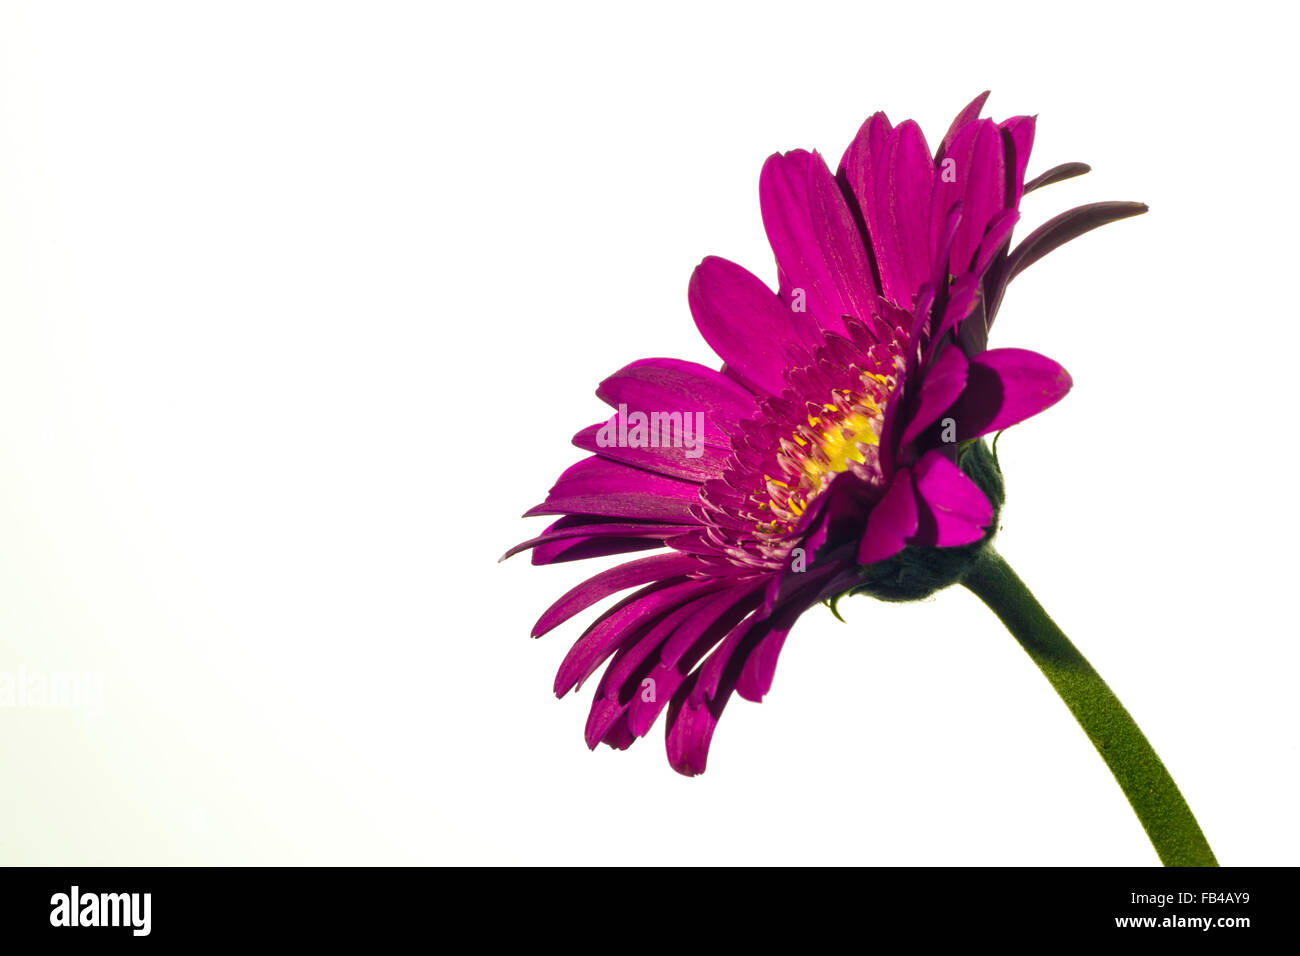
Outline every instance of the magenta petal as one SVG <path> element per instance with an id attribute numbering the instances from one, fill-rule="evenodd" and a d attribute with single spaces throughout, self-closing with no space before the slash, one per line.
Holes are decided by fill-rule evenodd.
<path id="1" fill-rule="evenodd" d="M 931 195 L 934 179 L 934 165 L 923 135 L 916 123 L 908 120 L 894 129 L 885 148 L 884 160 L 876 171 L 877 230 L 871 237 L 880 273 L 883 296 L 904 308 L 910 308 L 917 291 L 930 276 L 931 257 L 930 226 Z"/>
<path id="2" fill-rule="evenodd" d="M 1082 175 L 1091 171 L 1091 167 L 1084 163 L 1072 162 L 1059 165 L 1051 168 L 1024 185 L 1023 194 L 1026 194 L 1036 189 Z"/>
<path id="3" fill-rule="evenodd" d="M 838 178 L 847 196 L 851 196 L 861 215 L 869 237 L 877 236 L 880 226 L 878 202 L 876 193 L 877 169 L 885 162 L 885 151 L 893 127 L 883 112 L 876 112 L 864 123 L 842 158 L 838 173 Z"/>
<path id="4" fill-rule="evenodd" d="M 858 582 L 858 572 L 852 561 L 843 561 L 801 574 L 806 580 L 799 588 L 788 588 L 774 601 L 769 593 L 758 617 L 762 619 L 775 604 L 775 612 L 765 619 L 761 630 L 756 629 L 740 655 L 744 661 L 736 680 L 736 693 L 747 700 L 758 702 L 772 689 L 772 679 L 776 673 L 776 663 L 789 633 L 803 613 L 817 602 L 844 592 Z"/>
<path id="5" fill-rule="evenodd" d="M 665 547 L 670 540 L 679 537 L 685 529 L 683 525 L 628 522 L 582 515 L 569 515 L 552 524 L 543 534 L 512 549 L 503 558 L 530 547 L 534 549 L 531 558 L 533 565 L 545 565 Z"/>
<path id="6" fill-rule="evenodd" d="M 736 683 L 736 692 L 744 699 L 758 703 L 771 689 L 780 653 L 790 632 L 789 628 L 772 628 L 761 638 L 746 659 Z"/>
<path id="7" fill-rule="evenodd" d="M 950 274 L 954 265 L 952 261 L 952 251 L 962 220 L 962 204 L 959 199 L 949 207 L 946 217 L 939 224 L 932 243 L 933 255 L 932 275 L 938 276 Z M 938 207 L 938 203 L 932 200 L 932 210 Z"/>
<path id="8" fill-rule="evenodd" d="M 826 560 L 814 561 L 812 557 L 817 553 L 810 541 L 807 547 L 807 555 L 811 566 L 802 571 L 793 571 L 793 560 L 780 574 L 768 578 L 760 611 L 761 616 L 782 619 L 793 612 L 796 616 L 802 610 L 824 597 L 821 592 L 842 568 L 842 563 L 837 560 Z M 840 527 L 839 533 L 845 536 L 846 541 L 860 526 L 866 507 L 858 505 L 858 513 L 851 529 Z M 827 509 L 827 514 L 831 514 L 841 506 L 835 505 Z M 849 503 L 850 495 L 841 498 L 840 505 Z"/>
<path id="9" fill-rule="evenodd" d="M 722 592 L 700 606 L 699 613 L 694 619 L 683 623 L 660 648 L 660 661 L 667 666 L 675 666 L 694 648 L 699 640 L 720 627 L 722 632 L 713 634 L 707 645 L 712 646 L 754 609 L 761 600 L 760 590 L 763 584 L 759 582 L 747 582 L 743 587 L 732 588 Z"/>
<path id="10" fill-rule="evenodd" d="M 645 735 L 682 685 L 687 679 L 689 671 L 680 669 L 676 666 L 657 663 L 646 673 L 646 679 L 650 682 L 646 686 L 646 690 L 653 688 L 653 695 L 643 693 L 634 695 L 628 707 L 629 728 L 634 735 L 640 737 Z"/>
<path id="11" fill-rule="evenodd" d="M 1013 348 L 985 351 L 972 359 L 968 370 L 966 390 L 949 412 L 955 420 L 958 440 L 963 441 L 1009 427 L 1042 411 L 1059 401 L 1071 388 L 1072 380 L 1068 372 L 1056 362 L 1036 352 Z"/>
<path id="12" fill-rule="evenodd" d="M 840 308 L 837 318 L 850 315 L 865 321 L 874 316 L 878 293 L 868 260 L 865 240 L 855 221 L 844 194 L 820 154 L 814 152 L 808 166 L 808 200 L 813 234 L 819 237 L 827 274 L 832 281 Z M 838 321 L 832 330 L 844 332 L 843 323 Z"/>
<path id="13" fill-rule="evenodd" d="M 674 553 L 637 559 L 604 571 L 584 581 L 567 592 L 547 609 L 532 628 L 532 637 L 539 637 L 582 611 L 614 593 L 651 582 L 685 574 L 700 567 L 700 562 L 693 556 Z"/>
<path id="14" fill-rule="evenodd" d="M 589 426 L 573 436 L 573 444 L 582 449 L 645 471 L 693 482 L 700 483 L 720 475 L 729 459 L 729 453 L 707 443 L 708 427 L 706 420 L 693 417 L 688 419 L 681 413 L 666 412 L 653 419 L 654 430 L 650 439 L 636 442 L 618 440 L 618 436 L 634 434 L 629 422 L 629 415 L 616 414 L 606 421 Z"/>
<path id="15" fill-rule="evenodd" d="M 696 580 L 674 582 L 648 586 L 626 598 L 595 621 L 573 645 L 558 670 L 554 685 L 555 694 L 560 697 L 587 678 L 607 658 L 623 644 L 654 625 L 662 615 L 669 613 L 694 596 L 705 585 Z"/>
<path id="16" fill-rule="evenodd" d="M 933 202 L 930 212 L 932 237 L 937 238 L 945 216 L 956 202 L 962 202 L 962 220 L 954 240 L 950 262 L 951 272 L 960 273 L 970 269 L 979 245 L 992 218 L 1006 206 L 1005 149 L 1001 131 L 992 120 L 980 120 L 959 131 L 936 171 Z"/>
<path id="17" fill-rule="evenodd" d="M 517 554 L 546 543 L 568 541 L 573 539 L 605 536 L 616 537 L 642 537 L 662 540 L 681 533 L 684 529 L 682 525 L 633 522 L 607 521 L 576 515 L 562 518 L 551 524 L 539 535 L 514 546 L 498 560 L 503 561 Z"/>
<path id="18" fill-rule="evenodd" d="M 902 441 L 904 445 L 908 444 L 939 418 L 961 394 L 967 383 L 967 359 L 960 349 L 950 345 L 942 351 L 927 373 L 921 387 L 917 406 L 903 434 Z"/>
<path id="19" fill-rule="evenodd" d="M 936 159 L 940 159 L 947 155 L 950 146 L 957 134 L 966 126 L 977 121 L 980 113 L 991 91 L 984 91 L 963 108 L 953 120 L 936 153 Z"/>
<path id="20" fill-rule="evenodd" d="M 1024 191 L 1024 178 L 1035 135 L 1036 121 L 1033 116 L 1015 116 L 1000 124 L 1005 146 L 1008 167 L 1010 171 L 1009 180 L 1010 191 L 1004 204 L 1011 208 L 1017 208 Z"/>
<path id="21" fill-rule="evenodd" d="M 695 619 L 700 612 L 707 610 L 709 603 L 719 590 L 726 587 L 726 582 L 718 581 L 712 590 L 703 589 L 689 601 L 663 617 L 634 644 L 624 649 L 610 665 L 603 676 L 599 693 L 625 701 L 630 701 L 633 689 L 640 689 L 639 680 L 631 687 L 626 686 L 648 670 L 651 661 L 658 662 L 658 658 L 654 656 L 682 624 Z"/>
<path id="22" fill-rule="evenodd" d="M 658 522 L 695 523 L 688 509 L 699 502 L 700 485 L 655 474 L 598 456 L 593 456 L 577 463 L 564 472 L 543 503 L 525 513 L 525 517 L 542 514 L 577 514 L 642 519 Z"/>
<path id="23" fill-rule="evenodd" d="M 865 318 L 873 313 L 876 294 L 862 238 L 840 189 L 819 154 L 798 150 L 769 157 L 760 176 L 760 200 L 765 228 L 782 278 L 782 296 L 794 307 L 801 298 L 821 328 L 846 333 L 842 317 L 847 314 Z"/>
<path id="24" fill-rule="evenodd" d="M 916 533 L 918 525 L 917 504 L 909 471 L 905 468 L 897 471 L 889 488 L 870 513 L 859 550 L 858 564 L 869 564 L 889 558 L 903 549 L 907 540 Z"/>
<path id="25" fill-rule="evenodd" d="M 780 395 L 784 387 L 783 345 L 794 340 L 814 344 L 821 338 L 807 313 L 791 312 L 763 282 L 735 263 L 716 257 L 707 257 L 694 271 L 688 289 L 689 305 L 700 333 L 731 370 L 756 390 L 772 395 Z"/>
<path id="26" fill-rule="evenodd" d="M 926 358 L 928 362 L 947 342 L 946 336 L 976 311 L 979 304 L 982 290 L 982 278 L 978 273 L 968 272 L 959 277 L 948 290 L 948 299 L 941 317 L 926 350 Z"/>
<path id="27" fill-rule="evenodd" d="M 990 222 L 976 254 L 973 272 L 981 276 L 989 269 L 997 255 L 1009 245 L 1011 236 L 1020 215 L 1016 209 L 1006 209 L 994 216 Z"/>
<path id="28" fill-rule="evenodd" d="M 969 544 L 979 540 L 993 519 L 993 508 L 985 495 L 963 471 L 938 449 L 924 455 L 916 466 L 914 478 L 919 514 L 918 530 L 909 543 L 927 546 L 948 547 Z"/>
<path id="29" fill-rule="evenodd" d="M 630 412 L 702 412 L 706 419 L 705 443 L 715 447 L 728 448 L 730 443 L 714 422 L 743 420 L 755 414 L 756 404 L 753 394 L 728 376 L 700 364 L 667 358 L 652 358 L 634 362 L 605 379 L 597 389 L 597 396 L 613 408 L 625 405 Z"/>
<path id="30" fill-rule="evenodd" d="M 856 523 L 867 510 L 871 496 L 869 487 L 859 478 L 850 472 L 844 472 L 835 476 L 810 507 L 796 527 L 796 533 L 801 535 L 806 554 L 810 560 L 817 556 L 827 542 L 837 540 L 845 528 Z M 777 593 L 781 590 L 778 584 Z"/>
<path id="31" fill-rule="evenodd" d="M 721 707 L 711 703 L 696 705 L 688 699 L 698 678 L 698 671 L 687 680 L 674 696 L 669 711 L 666 745 L 668 760 L 673 769 L 686 776 L 694 776 L 705 772 L 710 743 L 720 715 Z"/>
<path id="32" fill-rule="evenodd" d="M 536 566 L 562 563 L 663 548 L 667 542 L 646 537 L 606 535 L 592 535 L 558 540 L 549 540 L 537 545 L 531 556 L 531 563 Z"/>
<path id="33" fill-rule="evenodd" d="M 597 696 L 593 699 L 585 730 L 585 737 L 588 747 L 593 750 L 603 740 L 616 749 L 626 749 L 635 738 L 626 728 L 626 707 L 617 702 L 601 696 Z"/>
<path id="34" fill-rule="evenodd" d="M 760 639 L 767 631 L 769 623 L 755 614 L 735 627 L 705 661 L 675 692 L 669 707 L 666 746 L 669 762 L 674 769 L 688 777 L 705 772 L 711 739 L 721 715 L 734 691 L 741 667 Z"/>
<path id="35" fill-rule="evenodd" d="M 629 708 L 629 729 L 637 736 L 644 735 L 662 710 L 674 697 L 687 680 L 691 670 L 703 656 L 727 637 L 761 600 L 761 581 L 749 583 L 711 596 L 707 600 L 695 603 L 698 613 L 678 624 L 668 639 L 660 646 L 658 663 L 646 673 L 654 693 L 633 696 Z"/>
<path id="36" fill-rule="evenodd" d="M 771 623 L 755 615 L 733 628 L 727 636 L 705 660 L 698 670 L 698 680 L 693 683 L 689 696 L 691 702 L 698 705 L 711 701 L 718 701 L 730 693 L 741 664 Z"/>

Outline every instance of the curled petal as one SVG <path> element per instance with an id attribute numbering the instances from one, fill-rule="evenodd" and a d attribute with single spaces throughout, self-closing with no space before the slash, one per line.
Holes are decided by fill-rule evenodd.
<path id="1" fill-rule="evenodd" d="M 1059 401 L 1071 388 L 1072 380 L 1068 372 L 1056 362 L 1038 353 L 1022 349 L 1006 348 L 983 352 L 970 361 L 967 376 L 967 388 L 948 413 L 955 419 L 958 442 L 991 433 L 1018 423 L 1044 410 Z"/>
<path id="2" fill-rule="evenodd" d="M 993 507 L 979 487 L 955 464 L 940 451 L 928 452 L 918 463 L 913 476 L 918 510 L 918 530 L 909 543 L 934 547 L 951 547 L 973 543 L 982 537 L 993 518 Z"/>

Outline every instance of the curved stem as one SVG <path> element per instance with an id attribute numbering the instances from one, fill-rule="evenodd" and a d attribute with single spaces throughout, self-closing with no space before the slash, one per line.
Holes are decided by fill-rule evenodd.
<path id="1" fill-rule="evenodd" d="M 1217 861 L 1183 796 L 1144 734 L 1106 683 L 1053 621 L 1006 562 L 990 546 L 962 582 L 997 615 L 1045 675 L 1088 736 L 1118 782 L 1165 866 L 1218 866 Z"/>

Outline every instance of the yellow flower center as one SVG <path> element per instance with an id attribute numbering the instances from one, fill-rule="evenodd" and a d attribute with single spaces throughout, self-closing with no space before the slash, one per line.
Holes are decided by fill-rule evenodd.
<path id="1" fill-rule="evenodd" d="M 781 537 L 792 531 L 811 500 L 823 491 L 835 475 L 856 466 L 872 466 L 879 443 L 885 406 L 894 383 L 889 377 L 874 373 L 861 373 L 859 388 L 832 391 L 831 401 L 818 408 L 810 407 L 806 423 L 799 423 L 788 438 L 782 438 L 777 456 L 778 475 L 765 475 L 765 492 L 755 496 L 762 517 L 756 530 L 761 538 Z"/>

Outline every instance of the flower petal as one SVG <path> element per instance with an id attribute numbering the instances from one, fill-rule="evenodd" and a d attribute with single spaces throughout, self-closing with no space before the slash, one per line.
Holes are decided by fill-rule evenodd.
<path id="1" fill-rule="evenodd" d="M 503 561 L 517 554 L 546 543 L 570 541 L 574 539 L 605 536 L 618 537 L 642 537 L 662 540 L 682 533 L 684 529 L 681 525 L 640 522 L 611 521 L 576 515 L 561 518 L 550 525 L 540 535 L 522 542 L 509 549 L 498 561 Z"/>
<path id="2" fill-rule="evenodd" d="M 525 517 L 543 514 L 578 514 L 630 518 L 672 523 L 695 524 L 688 508 L 699 501 L 700 485 L 652 473 L 598 456 L 592 456 L 573 465 L 563 473 L 544 501 L 525 513 Z"/>
<path id="3" fill-rule="evenodd" d="M 612 594 L 648 583 L 685 574 L 700 567 L 700 562 L 695 557 L 678 553 L 651 556 L 631 561 L 606 570 L 584 581 L 564 594 L 543 613 L 532 629 L 532 637 L 539 637 Z"/>
<path id="4" fill-rule="evenodd" d="M 772 155 L 764 165 L 760 178 L 760 199 L 764 224 L 780 272 L 782 298 L 796 307 L 800 298 L 795 290 L 802 290 L 805 304 L 821 328 L 845 334 L 844 314 L 865 318 L 873 314 L 876 291 L 862 238 L 844 196 L 820 155 L 797 149 L 789 153 Z"/>
<path id="5" fill-rule="evenodd" d="M 729 438 L 717 427 L 717 422 L 734 422 L 751 417 L 756 409 L 756 397 L 739 383 L 719 372 L 697 363 L 665 358 L 652 358 L 633 362 L 604 380 L 597 389 L 597 396 L 613 408 L 625 405 L 629 412 L 704 412 L 706 425 L 705 444 L 725 449 L 730 447 Z"/>
<path id="6" fill-rule="evenodd" d="M 962 218 L 954 239 L 950 261 L 950 271 L 960 274 L 970 269 L 977 249 L 992 218 L 1006 207 L 1007 179 L 1005 168 L 1005 149 L 1002 133 L 992 120 L 981 120 L 963 127 L 956 135 L 941 163 L 934 182 L 930 218 L 931 242 L 937 242 L 946 217 L 957 202 L 962 203 Z"/>
<path id="7" fill-rule="evenodd" d="M 712 701 L 699 705 L 692 704 L 689 698 L 700 677 L 698 671 L 691 674 L 673 696 L 669 708 L 666 738 L 667 757 L 673 769 L 685 776 L 695 776 L 705 771 L 712 736 L 727 700 L 727 696 L 717 703 Z"/>
<path id="8" fill-rule="evenodd" d="M 1059 182 L 1085 174 L 1091 171 L 1091 167 L 1084 163 L 1072 162 L 1053 167 L 1026 183 L 1023 189 L 1023 195 L 1042 187 Z"/>
<path id="9" fill-rule="evenodd" d="M 859 215 L 870 239 L 878 234 L 880 227 L 879 205 L 876 190 L 877 170 L 885 161 L 885 152 L 893 127 L 883 112 L 876 112 L 865 122 L 842 157 L 837 177 L 846 196 Z M 875 261 L 874 249 L 869 249 L 871 259 Z"/>
<path id="10" fill-rule="evenodd" d="M 909 539 L 916 534 L 918 526 L 917 500 L 913 488 L 911 475 L 909 469 L 903 468 L 897 472 L 885 494 L 870 512 L 860 546 L 858 557 L 858 564 L 869 564 L 889 558 L 901 551 Z"/>
<path id="11" fill-rule="evenodd" d="M 621 462 L 649 472 L 698 483 L 718 477 L 723 471 L 729 458 L 728 451 L 706 444 L 707 426 L 702 412 L 672 412 L 651 412 L 640 430 L 635 427 L 634 412 L 617 413 L 605 422 L 591 425 L 576 434 L 572 441 L 575 446 L 611 460 Z"/>
<path id="12" fill-rule="evenodd" d="M 927 372 L 920 390 L 917 405 L 903 433 L 902 444 L 907 445 L 940 417 L 957 399 L 966 387 L 968 362 L 961 349 L 950 345 L 942 351 Z"/>
<path id="13" fill-rule="evenodd" d="M 692 670 L 702 658 L 726 638 L 742 619 L 747 617 L 761 598 L 761 582 L 750 581 L 740 588 L 717 594 L 700 606 L 701 615 L 684 620 L 661 646 L 658 661 L 646 674 L 654 691 L 652 695 L 634 695 L 629 706 L 629 729 L 638 736 L 644 736 L 665 706 L 669 704 L 687 681 Z"/>
<path id="14" fill-rule="evenodd" d="M 712 603 L 724 589 L 732 594 L 732 604 L 736 603 L 743 595 L 736 592 L 727 581 L 721 579 L 710 582 L 712 588 L 702 588 L 692 599 L 661 619 L 634 644 L 624 648 L 606 670 L 599 691 L 612 699 L 628 702 L 642 679 L 655 664 L 663 663 L 659 653 L 682 625 L 711 616 L 715 621 L 722 613 L 713 611 Z"/>
<path id="15" fill-rule="evenodd" d="M 1017 208 L 1024 191 L 1024 178 L 1035 135 L 1036 119 L 1031 116 L 1015 116 L 999 124 L 1003 137 L 1006 161 L 1008 188 L 1004 206 L 1011 208 Z"/>
<path id="16" fill-rule="evenodd" d="M 810 570 L 805 576 L 802 586 L 779 599 L 774 613 L 768 617 L 764 631 L 756 635 L 758 639 L 744 649 L 743 662 L 736 680 L 735 690 L 742 698 L 759 703 L 771 688 L 780 652 L 790 631 L 804 611 L 819 601 L 831 596 L 842 593 L 858 580 L 857 569 L 850 564 L 837 567 L 828 567 L 820 574 Z"/>
<path id="17" fill-rule="evenodd" d="M 1014 209 L 1006 209 L 994 216 L 990 222 L 976 254 L 973 272 L 981 277 L 988 271 L 997 255 L 1008 245 L 1015 226 L 1019 218 L 1019 212 Z"/>
<path id="18" fill-rule="evenodd" d="M 993 508 L 981 489 L 954 463 L 937 449 L 924 455 L 916 466 L 913 478 L 918 508 L 918 529 L 908 543 L 934 547 L 948 547 L 969 544 L 979 540 L 993 519 Z"/>
<path id="19" fill-rule="evenodd" d="M 977 121 L 980 113 L 990 93 L 987 89 L 976 97 L 959 112 L 952 122 L 939 147 L 936 152 L 936 159 L 940 159 L 947 155 L 951 144 L 958 133 L 966 126 Z"/>
<path id="20" fill-rule="evenodd" d="M 930 215 L 934 176 L 934 164 L 920 127 L 909 119 L 893 130 L 886 145 L 883 160 L 876 172 L 877 226 L 871 237 L 879 269 L 883 296 L 904 308 L 910 308 L 917 291 L 930 276 L 931 258 Z"/>
<path id="21" fill-rule="evenodd" d="M 1011 280 L 1027 267 L 1066 243 L 1102 225 L 1145 213 L 1149 208 L 1143 203 L 1110 201 L 1089 204 L 1071 209 L 1053 218 L 1035 230 L 1016 246 L 999 272 L 989 295 L 989 316 L 996 314 L 1003 292 Z"/>
<path id="22" fill-rule="evenodd" d="M 967 375 L 967 388 L 948 413 L 955 419 L 958 441 L 964 441 L 1008 427 L 1039 413 L 1059 401 L 1072 387 L 1072 378 L 1058 363 L 1038 353 L 1023 349 L 1005 348 L 983 352 L 971 360 Z"/>
<path id="23" fill-rule="evenodd" d="M 562 697 L 592 674 L 600 664 L 624 644 L 651 627 L 664 615 L 671 612 L 697 594 L 708 582 L 669 579 L 642 589 L 620 602 L 595 621 L 574 644 L 559 668 L 554 685 L 555 696 Z"/>
<path id="24" fill-rule="evenodd" d="M 735 263 L 716 257 L 708 257 L 695 269 L 689 285 L 688 298 L 693 317 L 703 338 L 734 372 L 756 391 L 779 397 L 785 386 L 783 344 L 792 340 L 814 346 L 821 338 L 807 313 L 792 312 L 762 281 Z"/>
<path id="25" fill-rule="evenodd" d="M 547 540 L 538 544 L 532 552 L 531 563 L 536 566 L 562 563 L 663 548 L 667 542 L 650 537 L 606 535 L 591 535 L 581 537 Z"/>

